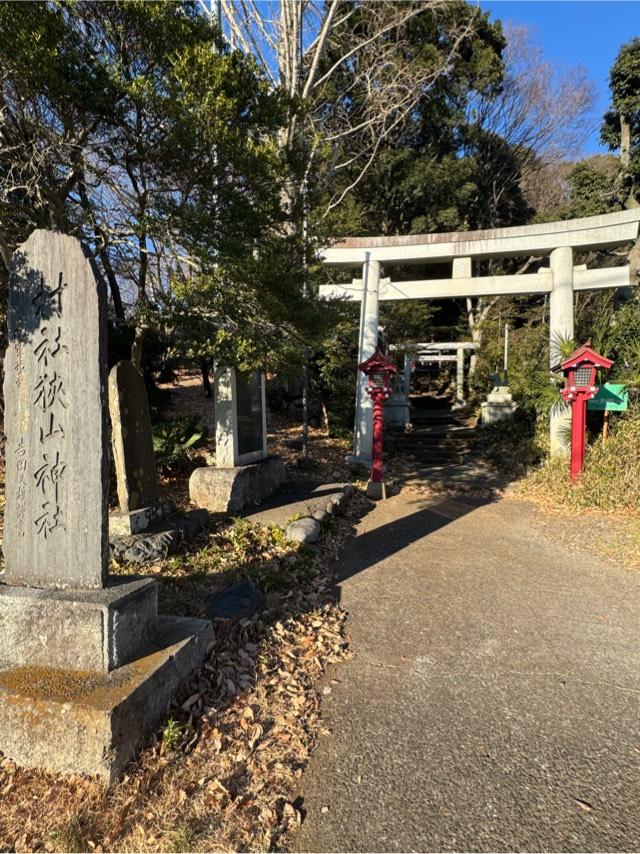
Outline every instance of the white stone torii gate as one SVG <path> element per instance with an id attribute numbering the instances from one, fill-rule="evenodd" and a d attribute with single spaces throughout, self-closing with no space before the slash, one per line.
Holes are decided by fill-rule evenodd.
<path id="1" fill-rule="evenodd" d="M 320 286 L 319 295 L 324 298 L 343 297 L 361 302 L 359 360 L 363 361 L 373 353 L 378 344 L 379 300 L 433 299 L 530 294 L 549 294 L 550 365 L 556 364 L 558 340 L 574 337 L 574 318 L 573 291 L 627 287 L 632 283 L 630 266 L 591 270 L 573 265 L 573 251 L 616 247 L 635 241 L 639 236 L 640 208 L 610 214 L 556 222 L 472 232 L 437 233 L 420 235 L 345 238 L 319 252 L 324 267 L 362 268 L 362 277 L 348 284 Z M 472 261 L 491 258 L 541 256 L 550 258 L 550 265 L 533 274 L 473 277 Z M 358 376 L 353 457 L 364 464 L 370 463 L 372 442 L 372 410 L 363 375 Z M 452 279 L 397 281 L 381 278 L 381 266 L 441 263 L 452 261 Z M 551 451 L 556 453 L 564 448 L 562 434 L 563 415 L 556 411 L 551 418 Z"/>
<path id="2" fill-rule="evenodd" d="M 438 342 L 418 343 L 409 347 L 409 363 L 412 358 L 423 363 L 428 362 L 456 361 L 456 401 L 459 405 L 464 403 L 464 358 L 466 350 L 476 350 L 479 346 L 476 342 Z M 411 388 L 407 376 L 407 359 L 405 359 L 405 391 L 408 396 Z M 455 355 L 446 355 L 454 350 Z"/>

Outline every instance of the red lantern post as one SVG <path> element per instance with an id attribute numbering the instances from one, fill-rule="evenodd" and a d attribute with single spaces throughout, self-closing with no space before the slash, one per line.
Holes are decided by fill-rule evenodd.
<path id="1" fill-rule="evenodd" d="M 589 341 L 572 353 L 565 361 L 551 369 L 564 372 L 565 385 L 561 392 L 564 400 L 572 405 L 571 430 L 571 450 L 570 473 L 571 480 L 575 483 L 583 470 L 586 446 L 586 420 L 587 402 L 594 397 L 598 391 L 596 384 L 596 373 L 598 369 L 610 370 L 614 361 L 605 358 L 592 349 Z"/>
<path id="2" fill-rule="evenodd" d="M 383 449 L 384 402 L 392 393 L 392 378 L 397 372 L 396 366 L 385 357 L 380 351 L 376 350 L 372 356 L 357 367 L 368 377 L 368 385 L 367 390 L 372 399 L 373 407 L 372 462 L 367 494 L 371 497 L 376 498 L 386 498 L 386 493 L 382 477 Z"/>

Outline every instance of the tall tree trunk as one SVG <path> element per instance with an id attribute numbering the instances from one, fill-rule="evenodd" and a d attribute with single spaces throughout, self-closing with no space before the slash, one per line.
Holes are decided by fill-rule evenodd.
<path id="1" fill-rule="evenodd" d="M 149 326 L 143 323 L 139 323 L 136 327 L 131 353 L 131 361 L 138 371 L 142 372 L 142 366 L 141 368 L 142 359 L 143 341 Z"/>
<path id="2" fill-rule="evenodd" d="M 200 362 L 200 366 L 202 379 L 203 387 L 208 398 L 212 398 L 213 394 L 209 375 L 210 365 L 210 359 L 203 358 Z"/>
<path id="3" fill-rule="evenodd" d="M 625 202 L 625 208 L 630 209 L 635 208 L 640 206 L 640 202 L 636 199 L 636 189 L 631 170 L 631 128 L 629 118 L 624 113 L 620 113 L 620 161 L 623 172 L 624 187 L 628 187 Z"/>
<path id="4" fill-rule="evenodd" d="M 620 148 L 620 160 L 621 164 L 625 170 L 629 170 L 630 162 L 631 132 L 630 123 L 627 116 L 621 112 L 620 117 L 620 137 L 621 141 Z"/>
<path id="5" fill-rule="evenodd" d="M 115 315 L 120 319 L 125 319 L 125 314 L 121 294 L 118 282 L 109 257 L 108 253 L 105 248 L 99 255 L 109 286 L 113 302 Z"/>

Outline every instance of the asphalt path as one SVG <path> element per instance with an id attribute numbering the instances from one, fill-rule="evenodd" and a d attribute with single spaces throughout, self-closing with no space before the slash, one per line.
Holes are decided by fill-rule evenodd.
<path id="1" fill-rule="evenodd" d="M 340 602 L 349 610 L 353 657 L 328 673 L 323 709 L 327 729 L 300 784 L 305 817 L 301 830 L 288 842 L 294 851 L 600 851 L 640 849 L 640 576 L 562 543 L 562 525 L 571 525 L 571 517 L 557 517 L 558 534 L 551 541 L 531 505 L 508 499 L 484 504 L 461 498 L 422 499 L 403 493 L 381 503 L 360 521 L 357 534 L 338 565 Z"/>

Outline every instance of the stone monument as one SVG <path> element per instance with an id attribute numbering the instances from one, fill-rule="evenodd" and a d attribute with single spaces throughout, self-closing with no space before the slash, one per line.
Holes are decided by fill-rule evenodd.
<path id="1" fill-rule="evenodd" d="M 171 502 L 160 501 L 147 394 L 143 377 L 130 361 L 121 360 L 109 372 L 109 410 L 111 419 L 113 456 L 115 465 L 120 512 L 109 517 L 110 533 L 124 536 L 145 531 L 151 524 L 172 512 L 174 508 Z"/>
<path id="2" fill-rule="evenodd" d="M 190 497 L 195 504 L 212 512 L 238 513 L 251 504 L 259 503 L 275 491 L 284 482 L 284 465 L 280 457 L 267 453 L 265 378 L 263 371 L 243 372 L 227 367 L 217 367 L 215 373 L 216 459 L 216 465 L 195 469 L 189 481 Z"/>
<path id="3" fill-rule="evenodd" d="M 208 621 L 157 617 L 157 583 L 151 579 L 108 576 L 108 487 L 109 469 L 106 400 L 106 290 L 89 256 L 75 238 L 38 229 L 14 254 L 9 288 L 8 345 L 5 359 L 6 507 L 4 538 L 5 576 L 0 588 L 0 751 L 20 764 L 69 773 L 89 773 L 111 781 L 118 775 L 140 742 L 168 708 L 177 687 L 206 654 L 212 631 Z"/>

